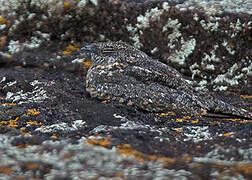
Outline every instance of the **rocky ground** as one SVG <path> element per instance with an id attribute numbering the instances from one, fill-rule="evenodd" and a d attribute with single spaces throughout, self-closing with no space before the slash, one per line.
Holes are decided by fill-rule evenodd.
<path id="1" fill-rule="evenodd" d="M 171 112 L 149 113 L 120 104 L 97 100 L 90 97 L 85 88 L 85 78 L 87 70 L 92 63 L 79 55 L 80 46 L 96 41 L 122 40 L 135 46 L 155 58 L 174 67 L 182 73 L 197 90 L 206 91 L 225 101 L 252 111 L 252 2 L 243 0 L 233 1 L 179 0 L 175 1 L 149 0 L 102 0 L 63 1 L 27 0 L 0 0 L 0 179 L 194 179 L 252 179 L 252 120 L 233 117 L 199 117 Z"/>

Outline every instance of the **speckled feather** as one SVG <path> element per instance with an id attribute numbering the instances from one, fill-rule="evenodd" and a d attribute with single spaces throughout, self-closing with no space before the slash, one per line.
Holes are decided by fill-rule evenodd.
<path id="1" fill-rule="evenodd" d="M 189 113 L 197 116 L 204 115 L 211 113 L 216 113 L 233 115 L 248 118 L 252 118 L 252 114 L 244 109 L 238 108 L 215 98 L 204 92 L 196 92 L 187 82 L 178 71 L 167 65 L 153 59 L 143 52 L 123 42 L 119 41 L 120 42 L 93 43 L 82 48 L 82 52 L 86 55 L 90 57 L 93 63 L 88 71 L 86 79 L 86 89 L 90 94 L 93 97 L 103 100 L 117 101 L 132 106 L 151 112 L 165 112 L 172 111 L 184 113 Z"/>

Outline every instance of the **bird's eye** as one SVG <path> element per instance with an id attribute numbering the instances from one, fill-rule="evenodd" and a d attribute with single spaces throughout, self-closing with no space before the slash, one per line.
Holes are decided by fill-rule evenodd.
<path id="1" fill-rule="evenodd" d="M 112 47 L 105 47 L 102 51 L 103 54 L 109 54 L 115 52 L 115 49 Z"/>

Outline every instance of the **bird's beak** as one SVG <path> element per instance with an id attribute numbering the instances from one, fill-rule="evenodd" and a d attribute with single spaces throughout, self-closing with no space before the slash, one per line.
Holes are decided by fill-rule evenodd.
<path id="1" fill-rule="evenodd" d="M 83 47 L 82 47 L 80 51 L 82 53 L 88 53 L 93 51 L 93 46 L 91 45 L 87 45 Z"/>
<path id="2" fill-rule="evenodd" d="M 87 45 L 85 46 L 80 49 L 80 53 L 85 55 L 89 58 L 91 58 L 92 54 L 93 52 L 94 54 L 94 46 L 92 45 Z"/>

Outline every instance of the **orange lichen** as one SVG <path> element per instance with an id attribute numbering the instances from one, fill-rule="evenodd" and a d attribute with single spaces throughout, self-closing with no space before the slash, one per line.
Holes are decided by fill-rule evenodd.
<path id="1" fill-rule="evenodd" d="M 230 136 L 234 133 L 232 132 L 228 132 L 221 135 L 228 137 L 226 136 Z"/>
<path id="2" fill-rule="evenodd" d="M 80 43 L 76 43 L 72 44 L 69 44 L 63 52 L 62 50 L 62 54 L 67 55 L 71 54 L 73 50 L 74 51 L 79 51 L 80 50 L 79 45 L 80 47 Z"/>
<path id="3" fill-rule="evenodd" d="M 29 146 L 31 144 L 26 143 L 25 144 L 21 144 L 16 147 L 18 148 L 25 148 Z"/>
<path id="4" fill-rule="evenodd" d="M 15 103 L 5 103 L 1 105 L 5 106 L 14 106 L 18 104 Z"/>
<path id="5" fill-rule="evenodd" d="M 35 116 L 39 114 L 41 114 L 39 113 L 41 112 L 36 109 L 28 109 L 26 114 L 23 115 L 23 117 Z M 36 125 L 40 126 L 43 124 L 41 122 L 33 121 L 27 121 L 26 124 L 29 125 Z"/>
<path id="6" fill-rule="evenodd" d="M 61 158 L 62 160 L 66 159 L 70 159 L 73 155 L 72 153 L 68 152 L 64 154 Z"/>
<path id="7" fill-rule="evenodd" d="M 102 146 L 105 147 L 109 146 L 111 143 L 111 141 L 107 139 L 97 140 L 99 139 L 91 139 L 85 142 L 86 143 L 96 145 Z"/>
<path id="8" fill-rule="evenodd" d="M 166 113 L 156 113 L 157 116 L 162 116 L 160 117 L 165 116 L 173 116 L 177 115 L 173 112 L 168 112 Z"/>
<path id="9" fill-rule="evenodd" d="M 248 174 L 252 172 L 252 164 L 241 164 L 243 165 L 238 165 L 234 167 L 234 170 L 237 170 L 243 173 Z"/>
<path id="10" fill-rule="evenodd" d="M 3 125 L 7 125 L 7 127 L 18 127 L 18 123 L 19 117 L 14 118 L 16 119 L 12 119 L 4 121 L 0 121 L 0 126 Z"/>
<path id="11" fill-rule="evenodd" d="M 1 46 L 5 45 L 7 41 L 5 40 L 7 40 L 7 36 L 2 36 L 0 39 L 0 46 Z"/>
<path id="12" fill-rule="evenodd" d="M 63 3 L 65 7 L 69 7 L 70 6 L 70 2 L 66 1 Z"/>
<path id="13" fill-rule="evenodd" d="M 0 23 L 3 24 L 6 22 L 5 18 L 2 16 L 0 16 Z"/>
<path id="14" fill-rule="evenodd" d="M 86 67 L 90 67 L 92 65 L 92 61 L 90 60 L 83 62 L 84 66 Z"/>
<path id="15" fill-rule="evenodd" d="M 243 119 L 237 118 L 223 118 L 223 120 L 236 121 L 241 121 Z"/>
<path id="16" fill-rule="evenodd" d="M 35 109 L 28 109 L 26 114 L 24 116 L 26 117 L 31 116 L 35 116 L 41 113 L 39 112 L 41 111 L 39 111 Z"/>
<path id="17" fill-rule="evenodd" d="M 0 121 L 0 126 L 4 124 L 8 124 L 8 121 Z"/>
<path id="18" fill-rule="evenodd" d="M 183 119 L 182 118 L 178 118 L 177 120 L 176 118 L 176 122 L 183 122 Z"/>
<path id="19" fill-rule="evenodd" d="M 177 118 L 176 121 L 177 122 L 183 122 L 183 121 L 191 118 L 191 116 L 185 116 L 181 118 Z"/>
<path id="20" fill-rule="evenodd" d="M 178 161 L 187 162 L 191 162 L 193 158 L 191 156 L 187 155 L 185 156 L 184 156 Z"/>
<path id="21" fill-rule="evenodd" d="M 8 121 L 8 127 L 18 127 L 18 122 L 17 122 L 19 118 L 20 117 L 16 117 L 16 119 L 12 120 L 12 119 Z"/>
<path id="22" fill-rule="evenodd" d="M 183 130 L 178 128 L 174 130 L 178 133 L 181 133 L 182 131 Z"/>
<path id="23" fill-rule="evenodd" d="M 27 121 L 26 124 L 29 125 L 38 125 L 38 126 L 42 125 L 41 121 L 39 124 L 37 121 Z"/>
<path id="24" fill-rule="evenodd" d="M 252 98 L 252 95 L 240 95 L 241 98 Z"/>
<path id="25" fill-rule="evenodd" d="M 246 120 L 238 118 L 223 118 L 223 120 L 233 121 L 236 122 L 245 123 L 252 122 L 252 120 Z"/>
<path id="26" fill-rule="evenodd" d="M 117 145 L 117 148 L 121 154 L 129 155 L 133 155 L 138 161 L 142 162 L 146 160 L 163 160 L 165 164 L 171 163 L 175 163 L 176 161 L 175 159 L 162 156 L 155 155 L 151 155 L 145 154 L 136 150 L 132 148 L 130 144 L 123 144 L 121 145 Z"/>
<path id="27" fill-rule="evenodd" d="M 114 177 L 115 175 L 115 177 L 124 178 L 124 173 L 122 172 L 117 172 L 119 173 L 115 173 Z"/>
<path id="28" fill-rule="evenodd" d="M 39 167 L 39 163 L 35 162 L 30 162 L 26 164 L 26 168 L 30 170 L 38 169 Z"/>
<path id="29" fill-rule="evenodd" d="M 31 135 L 27 132 L 25 132 L 26 128 L 27 127 L 23 127 L 19 129 L 25 134 L 23 135 Z"/>
<path id="30" fill-rule="evenodd" d="M 199 120 L 193 120 L 190 122 L 195 124 L 199 122 Z"/>
<path id="31" fill-rule="evenodd" d="M 19 129 L 22 131 L 23 133 L 26 129 L 26 127 L 23 127 Z"/>
<path id="32" fill-rule="evenodd" d="M 101 103 L 105 104 L 111 102 L 109 100 L 105 100 L 101 102 Z"/>
<path id="33" fill-rule="evenodd" d="M 12 171 L 13 171 L 11 166 L 0 166 L 0 174 L 6 174 L 7 175 L 12 173 Z"/>
<path id="34" fill-rule="evenodd" d="M 70 51 L 74 51 L 78 50 L 78 48 L 76 44 L 75 45 L 71 45 L 71 44 L 67 46 L 66 49 L 66 50 Z"/>
<path id="35" fill-rule="evenodd" d="M 61 53 L 65 55 L 71 54 L 71 51 L 68 51 L 66 50 Z"/>
<path id="36" fill-rule="evenodd" d="M 53 134 L 50 138 L 54 139 L 58 139 L 58 136 L 55 134 Z"/>
<path id="37" fill-rule="evenodd" d="M 73 43 L 75 44 L 70 44 L 65 48 L 67 49 L 63 51 L 62 54 L 67 55 L 72 53 L 72 51 L 76 51 L 79 50 L 80 43 Z"/>

